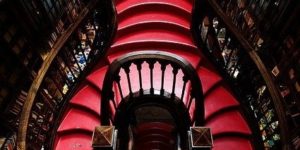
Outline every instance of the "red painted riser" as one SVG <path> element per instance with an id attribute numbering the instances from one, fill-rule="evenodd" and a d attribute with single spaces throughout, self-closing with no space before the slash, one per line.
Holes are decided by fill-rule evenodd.
<path id="1" fill-rule="evenodd" d="M 175 128 L 173 126 L 166 123 L 156 122 L 152 122 L 148 123 L 143 123 L 134 128 L 133 129 L 136 138 L 134 143 L 134 148 L 137 149 L 150 149 L 148 150 L 154 149 L 158 149 L 158 148 L 166 150 L 170 150 L 175 149 L 176 137 L 176 135 L 173 135 L 172 132 Z M 148 145 L 147 147 L 144 145 Z"/>
<path id="2" fill-rule="evenodd" d="M 195 45 L 191 36 L 190 29 L 192 6 L 193 2 L 190 0 L 116 0 L 116 5 L 118 24 L 116 36 L 112 45 L 108 52 L 107 59 L 109 63 L 118 58 L 129 52 L 137 51 L 150 50 L 167 51 L 182 57 L 192 64 L 192 66 L 196 69 L 201 80 L 205 97 L 205 118 L 207 119 L 206 126 L 211 127 L 214 138 L 214 150 L 252 150 L 253 148 L 249 139 L 251 132 L 246 122 L 238 109 L 239 104 L 223 82 L 221 77 L 217 74 L 215 70 Z M 102 67 L 97 67 L 86 79 L 85 85 L 72 98 L 68 109 L 63 120 L 58 128 L 55 146 L 56 150 L 70 150 L 77 149 L 84 150 L 91 149 L 91 141 L 92 131 L 95 126 L 100 124 L 99 117 L 100 113 L 101 93 L 103 80 L 109 64 Z M 150 88 L 149 73 L 148 66 L 144 65 L 142 72 L 144 89 Z M 172 79 L 169 68 L 166 72 L 166 78 L 165 87 L 170 91 L 172 84 Z M 154 88 L 160 89 L 160 73 L 154 76 Z M 157 141 L 153 140 L 140 145 L 157 145 L 157 147 L 166 148 L 166 145 L 157 143 Z M 132 78 L 134 91 L 138 90 L 137 78 Z M 127 82 L 121 80 L 123 89 L 128 93 L 128 87 Z M 137 77 L 137 73 L 132 66 L 131 76 Z M 116 99 L 120 101 L 120 96 L 117 91 Z M 176 96 L 181 93 L 180 89 L 176 91 Z M 188 99 L 186 92 L 184 102 Z M 154 137 L 149 136 L 144 139 L 150 139 Z M 177 79 L 182 75 L 180 72 Z M 159 69 L 157 65 L 154 69 Z M 124 77 L 124 72 L 120 75 Z"/>

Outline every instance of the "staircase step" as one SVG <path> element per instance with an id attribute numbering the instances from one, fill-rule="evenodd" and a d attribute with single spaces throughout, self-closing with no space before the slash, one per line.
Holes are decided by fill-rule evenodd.
<path id="1" fill-rule="evenodd" d="M 223 112 L 216 115 L 206 122 L 205 126 L 210 127 L 213 135 L 228 134 L 228 135 L 233 134 L 238 134 L 251 135 L 251 131 L 248 126 L 247 123 L 241 115 L 241 113 L 237 110 L 232 110 L 224 112 Z"/>
<path id="2" fill-rule="evenodd" d="M 142 149 L 145 150 L 143 149 L 148 150 L 174 150 L 175 146 L 176 145 L 172 145 L 168 143 L 166 143 L 159 141 L 147 141 L 149 142 L 138 143 L 136 144 L 135 149 L 139 149 L 138 150 Z"/>
<path id="3" fill-rule="evenodd" d="M 183 30 L 188 31 L 190 26 L 189 21 L 190 21 L 187 17 L 183 16 L 179 16 L 176 14 L 170 12 L 163 8 L 155 8 L 155 10 L 154 11 L 142 9 L 144 10 L 141 10 L 146 12 L 134 12 L 130 15 L 132 16 L 127 16 L 122 19 L 120 18 L 119 22 L 118 31 L 121 31 L 130 28 L 136 28 L 140 26 L 159 26 L 157 25 L 164 26 L 177 26 Z M 159 9 L 161 10 L 156 10 Z"/>
<path id="4" fill-rule="evenodd" d="M 135 139 L 136 144 L 137 143 L 141 143 L 149 141 L 161 141 L 165 143 L 171 144 L 175 144 L 174 138 L 175 140 L 174 136 L 170 137 L 169 135 L 165 135 L 160 133 L 150 133 L 152 134 L 142 135 L 137 135 L 138 138 Z"/>
<path id="5" fill-rule="evenodd" d="M 197 69 L 198 75 L 201 81 L 204 95 L 210 90 L 208 89 L 210 89 L 215 85 L 219 83 L 222 79 L 220 76 L 211 71 L 207 68 L 203 67 L 200 67 Z"/>
<path id="6" fill-rule="evenodd" d="M 105 66 L 93 72 L 86 78 L 88 81 L 99 89 L 101 90 L 102 89 L 102 85 L 104 80 L 105 74 L 108 68 L 108 66 Z"/>
<path id="7" fill-rule="evenodd" d="M 213 150 L 252 150 L 254 149 L 251 144 L 250 140 L 245 138 L 230 136 L 230 135 L 228 136 L 214 139 L 214 143 Z"/>
<path id="8" fill-rule="evenodd" d="M 99 117 L 98 117 L 94 114 L 91 113 L 83 109 L 75 108 L 70 108 L 67 112 L 67 113 L 60 125 L 58 129 L 58 132 L 68 132 L 71 130 L 76 130 L 81 129 L 79 130 L 84 130 L 92 132 L 94 129 L 96 125 L 97 127 L 100 123 Z"/>
<path id="9" fill-rule="evenodd" d="M 191 35 L 189 32 L 189 28 L 184 27 L 179 24 L 178 24 L 171 22 L 141 22 L 143 23 L 138 23 L 133 25 L 124 27 L 125 28 L 118 29 L 118 34 L 115 41 L 113 45 L 118 45 L 118 43 L 123 43 L 127 41 L 133 41 L 149 39 L 152 41 L 163 41 L 167 39 L 169 40 L 167 41 L 179 41 L 186 44 L 193 45 L 193 42 L 191 38 L 190 39 Z"/>
<path id="10" fill-rule="evenodd" d="M 90 150 L 94 149 L 91 147 L 92 136 L 92 132 L 90 133 L 79 133 L 73 132 L 75 133 L 66 134 L 58 137 L 55 149 L 58 150 Z"/>
<path id="11" fill-rule="evenodd" d="M 93 111 L 99 115 L 100 117 L 100 110 L 101 94 L 100 92 L 96 90 L 92 87 L 90 85 L 86 85 L 75 94 L 75 96 L 71 99 L 70 103 L 74 105 L 78 105 L 84 107 Z"/>
<path id="12" fill-rule="evenodd" d="M 176 142 L 176 135 L 173 134 L 174 126 L 167 123 L 159 122 L 145 122 L 147 123 L 142 123 L 133 129 L 135 141 L 133 142 L 136 144 L 135 147 L 137 149 L 149 144 L 149 146 L 143 148 L 150 149 L 174 149 L 174 146 Z"/>
<path id="13" fill-rule="evenodd" d="M 140 130 L 142 131 L 135 132 L 136 137 L 139 138 L 143 138 L 147 135 L 158 134 L 163 135 L 169 138 L 170 139 L 174 138 L 174 135 L 172 133 L 165 130 L 163 130 L 159 128 L 149 128 L 151 129 Z"/>
<path id="14" fill-rule="evenodd" d="M 222 86 L 218 86 L 208 94 L 205 98 L 205 118 L 207 119 L 216 113 L 230 107 L 235 107 L 239 106 L 239 104 L 235 98 L 223 87 Z"/>
<path id="15" fill-rule="evenodd" d="M 158 129 L 163 130 L 168 132 L 172 132 L 174 130 L 174 126 L 170 124 L 162 122 L 144 122 L 146 123 L 141 123 L 136 127 L 135 128 L 135 132 L 138 132 L 136 133 L 149 129 Z"/>
<path id="16" fill-rule="evenodd" d="M 179 42 L 173 43 L 175 42 L 167 41 L 138 41 L 134 42 L 128 42 L 117 45 L 112 46 L 108 52 L 108 56 L 109 56 L 122 51 L 131 52 L 135 51 L 148 50 L 154 50 L 172 52 L 173 50 L 175 51 L 188 52 L 194 54 L 194 56 L 200 55 L 199 54 L 197 48 L 193 45 L 186 45 Z"/>
<path id="17" fill-rule="evenodd" d="M 136 44 L 143 43 L 151 41 L 152 42 L 163 43 L 167 43 L 181 45 L 192 47 L 194 47 L 194 46 L 192 42 L 193 41 L 187 40 L 188 37 L 184 35 L 180 35 L 176 34 L 179 32 L 166 32 L 163 30 L 146 30 L 148 31 L 134 33 L 127 36 L 121 37 L 111 46 L 112 48 L 130 44 L 132 43 Z"/>
<path id="18" fill-rule="evenodd" d="M 126 1 L 121 1 L 116 7 L 116 8 L 118 15 L 119 15 L 130 9 L 137 9 L 137 7 L 145 7 L 148 5 L 156 5 L 171 6 L 179 9 L 182 10 L 186 11 L 187 13 L 191 13 L 192 9 L 191 1 L 185 0 L 184 1 L 180 0 L 142 0 L 144 1 L 138 0 L 124 0 Z"/>

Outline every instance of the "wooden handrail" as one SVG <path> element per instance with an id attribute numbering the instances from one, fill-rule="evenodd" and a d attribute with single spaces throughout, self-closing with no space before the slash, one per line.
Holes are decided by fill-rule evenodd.
<path id="1" fill-rule="evenodd" d="M 32 107 L 38 91 L 45 76 L 52 62 L 60 50 L 71 35 L 78 27 L 82 21 L 93 7 L 95 6 L 98 1 L 96 0 L 91 0 L 78 16 L 77 20 L 61 35 L 51 49 L 49 54 L 48 55 L 45 59 L 39 71 L 38 72 L 37 76 L 34 80 L 28 92 L 28 95 L 25 102 L 24 103 L 20 119 L 20 122 L 18 130 L 17 145 L 17 149 L 20 150 L 25 150 L 26 148 L 26 140 L 28 125 Z"/>

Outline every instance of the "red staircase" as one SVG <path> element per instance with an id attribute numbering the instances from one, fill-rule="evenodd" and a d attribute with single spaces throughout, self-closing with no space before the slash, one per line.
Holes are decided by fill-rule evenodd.
<path id="1" fill-rule="evenodd" d="M 251 132 L 246 122 L 239 111 L 239 104 L 226 85 L 222 82 L 222 78 L 218 75 L 212 66 L 195 45 L 190 32 L 190 27 L 192 7 L 193 2 L 190 0 L 116 0 L 116 6 L 118 23 L 118 27 L 115 40 L 108 52 L 106 57 L 107 61 L 101 61 L 91 74 L 87 78 L 81 89 L 77 92 L 71 100 L 63 120 L 58 129 L 54 148 L 58 150 L 72 150 L 76 149 L 85 150 L 92 149 L 91 144 L 92 134 L 94 127 L 99 125 L 100 105 L 102 84 L 109 64 L 114 60 L 130 52 L 148 50 L 154 50 L 170 52 L 182 57 L 191 63 L 197 71 L 202 83 L 205 101 L 205 112 L 206 126 L 211 128 L 213 135 L 214 143 L 213 150 L 249 150 L 253 149 L 250 139 Z M 141 135 L 141 146 L 146 145 L 158 145 L 153 149 L 169 149 L 167 142 L 175 142 L 169 140 L 171 135 L 165 134 L 153 133 L 153 135 L 149 134 Z M 145 75 L 144 79 L 147 80 L 149 75 L 145 69 Z M 160 87 L 160 83 L 154 82 L 154 87 Z M 173 86 L 170 79 L 170 82 L 166 82 L 165 85 Z M 118 93 L 115 99 L 120 100 Z M 145 87 L 149 87 L 149 85 L 145 81 Z M 160 140 L 150 140 L 148 139 L 162 139 Z M 154 126 L 150 130 L 156 127 Z"/>
<path id="2" fill-rule="evenodd" d="M 139 149 L 149 150 L 156 149 L 170 150 L 174 150 L 176 145 L 176 135 L 173 134 L 174 127 L 171 125 L 166 123 L 158 122 L 149 122 L 141 124 L 134 129 L 134 144 L 135 142 L 134 149 L 140 150 Z"/>

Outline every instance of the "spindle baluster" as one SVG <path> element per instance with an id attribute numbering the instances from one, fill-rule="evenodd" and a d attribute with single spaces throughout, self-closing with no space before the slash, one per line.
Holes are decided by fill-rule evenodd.
<path id="1" fill-rule="evenodd" d="M 121 87 L 120 80 L 121 78 L 119 74 L 116 74 L 115 77 L 115 79 L 114 79 L 117 83 L 118 89 L 120 93 L 122 101 L 124 99 L 123 92 Z"/>
<path id="2" fill-rule="evenodd" d="M 132 96 L 133 95 L 131 83 L 130 74 L 129 75 L 130 71 L 130 67 L 131 65 L 129 62 L 127 65 L 126 63 L 123 67 L 125 71 L 127 79 L 129 91 L 129 95 Z"/>
<path id="3" fill-rule="evenodd" d="M 142 65 L 143 61 L 135 61 L 134 63 L 136 64 L 139 76 L 139 82 L 140 90 L 139 91 L 141 95 L 143 92 L 142 77 L 141 73 Z"/>
<path id="4" fill-rule="evenodd" d="M 150 93 L 153 94 L 154 94 L 153 81 L 153 73 L 154 65 L 155 61 L 153 60 L 148 60 L 147 63 L 149 64 L 150 74 L 150 85 L 151 85 L 150 89 Z"/>
<path id="5" fill-rule="evenodd" d="M 180 100 L 181 99 L 182 102 L 183 100 L 184 94 L 186 86 L 187 83 L 189 79 L 188 78 L 185 74 L 183 77 L 183 87 L 181 96 Z"/>
<path id="6" fill-rule="evenodd" d="M 175 89 L 176 81 L 176 77 L 178 73 L 179 68 L 175 65 L 173 63 L 172 65 L 173 69 L 172 74 L 173 72 L 173 82 L 172 89 L 171 98 L 174 98 L 175 96 Z"/>
<path id="7" fill-rule="evenodd" d="M 163 61 L 160 61 L 162 74 L 161 79 L 161 85 L 160 94 L 163 95 L 164 93 L 164 84 L 165 72 L 167 63 Z"/>

